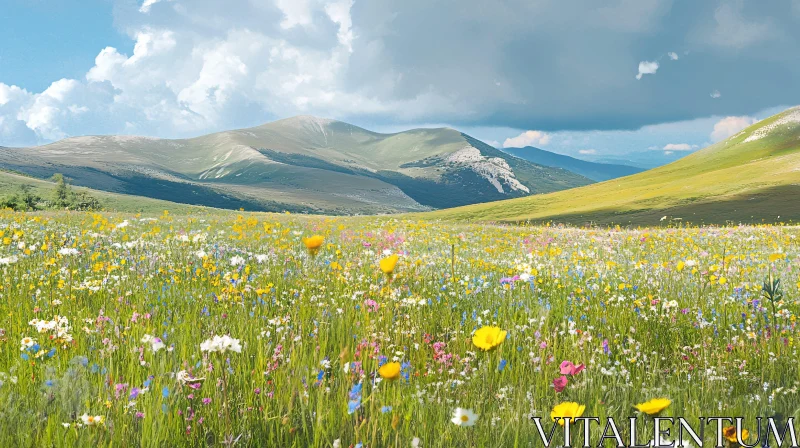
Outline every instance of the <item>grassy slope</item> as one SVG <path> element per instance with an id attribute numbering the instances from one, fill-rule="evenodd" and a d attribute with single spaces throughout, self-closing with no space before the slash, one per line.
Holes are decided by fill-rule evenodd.
<path id="1" fill-rule="evenodd" d="M 695 223 L 751 222 L 800 220 L 800 123 L 795 122 L 777 127 L 763 138 L 748 143 L 744 140 L 762 126 L 767 126 L 791 113 L 797 113 L 798 109 L 792 109 L 758 123 L 734 136 L 671 164 L 635 175 L 567 191 L 432 212 L 423 216 L 455 220 L 507 221 L 553 221 L 577 224 L 593 223 L 604 224 L 656 224 L 663 215 Z"/>
<path id="2" fill-rule="evenodd" d="M 212 210 L 204 208 L 143 197 L 111 193 L 79 187 L 72 187 L 79 191 L 86 191 L 101 201 L 104 209 L 125 212 L 159 213 L 164 210 L 169 210 L 174 213 L 185 214 L 191 214 L 201 210 Z M 44 198 L 48 198 L 53 194 L 54 184 L 48 181 L 5 171 L 0 171 L 0 197 L 16 192 L 20 185 L 29 185 L 34 193 Z"/>

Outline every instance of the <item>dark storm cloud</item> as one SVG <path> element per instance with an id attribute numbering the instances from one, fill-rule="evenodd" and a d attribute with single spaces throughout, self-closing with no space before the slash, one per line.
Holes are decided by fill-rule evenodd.
<path id="1" fill-rule="evenodd" d="M 373 89 L 371 93 L 383 98 L 411 98 L 430 90 L 465 106 L 448 117 L 436 116 L 431 119 L 469 125 L 502 126 L 525 129 L 633 129 L 644 125 L 714 115 L 746 114 L 776 105 L 800 103 L 800 90 L 793 81 L 800 78 L 800 18 L 796 1 L 757 2 L 733 1 L 509 1 L 488 2 L 479 0 L 398 2 L 385 0 L 356 2 L 351 11 L 357 36 L 347 80 L 351 88 Z M 636 80 L 640 61 L 658 61 L 658 72 Z M 373 121 L 392 120 L 388 114 Z M 670 60 L 669 53 L 675 52 L 679 60 Z M 714 91 L 720 92 L 719 98 L 711 98 Z"/>

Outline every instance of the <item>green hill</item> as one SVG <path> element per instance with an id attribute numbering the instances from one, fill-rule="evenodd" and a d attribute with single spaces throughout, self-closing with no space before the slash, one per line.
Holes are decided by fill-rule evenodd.
<path id="1" fill-rule="evenodd" d="M 502 151 L 531 162 L 542 165 L 552 167 L 562 168 L 590 179 L 594 181 L 603 181 L 635 174 L 644 171 L 644 169 L 626 165 L 591 162 L 552 152 L 529 146 L 522 148 L 503 148 Z"/>
<path id="2" fill-rule="evenodd" d="M 199 207 L 142 197 L 111 193 L 76 186 L 75 191 L 85 192 L 99 200 L 101 205 L 104 209 L 125 212 L 133 212 L 156 213 L 166 210 L 176 213 L 190 213 L 198 211 Z M 51 198 L 56 185 L 52 182 L 17 173 L 9 172 L 0 170 L 0 199 L 16 193 L 21 185 L 29 186 L 32 193 L 45 199 Z"/>
<path id="3" fill-rule="evenodd" d="M 800 221 L 800 107 L 795 107 L 760 122 L 727 139 L 667 165 L 638 174 L 567 191 L 428 213 L 426 217 L 457 220 L 563 222 L 580 225 L 588 223 L 609 224 L 658 224 L 662 217 L 696 223 Z"/>
<path id="4" fill-rule="evenodd" d="M 428 210 L 511 198 L 565 189 L 592 183 L 589 179 L 562 169 L 546 167 L 515 158 L 453 129 L 419 129 L 393 134 L 379 134 L 346 123 L 307 116 L 300 116 L 246 129 L 223 132 L 190 139 L 174 140 L 124 136 L 93 136 L 70 138 L 47 145 L 27 148 L 0 148 L 0 167 L 47 179 L 58 171 L 70 178 L 74 184 L 105 191 L 221 208 L 337 214 L 371 214 Z"/>

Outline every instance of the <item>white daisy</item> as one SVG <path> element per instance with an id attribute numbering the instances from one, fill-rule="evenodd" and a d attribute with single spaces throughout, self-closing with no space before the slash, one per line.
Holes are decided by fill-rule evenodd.
<path id="1" fill-rule="evenodd" d="M 222 336 L 215 336 L 201 343 L 201 351 L 210 352 L 219 352 L 223 353 L 230 350 L 239 353 L 241 353 L 242 348 L 239 339 L 234 339 L 227 335 Z"/>
<path id="2" fill-rule="evenodd" d="M 476 422 L 480 415 L 475 414 L 471 409 L 456 408 L 453 414 L 453 418 L 451 420 L 453 423 L 459 426 L 473 426 Z"/>

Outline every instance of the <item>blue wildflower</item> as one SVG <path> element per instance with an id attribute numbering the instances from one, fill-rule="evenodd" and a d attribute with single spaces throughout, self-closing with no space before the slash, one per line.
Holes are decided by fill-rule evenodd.
<path id="1" fill-rule="evenodd" d="M 359 383 L 354 385 L 349 393 L 348 414 L 352 414 L 361 407 L 361 403 L 362 385 L 363 384 Z"/>

